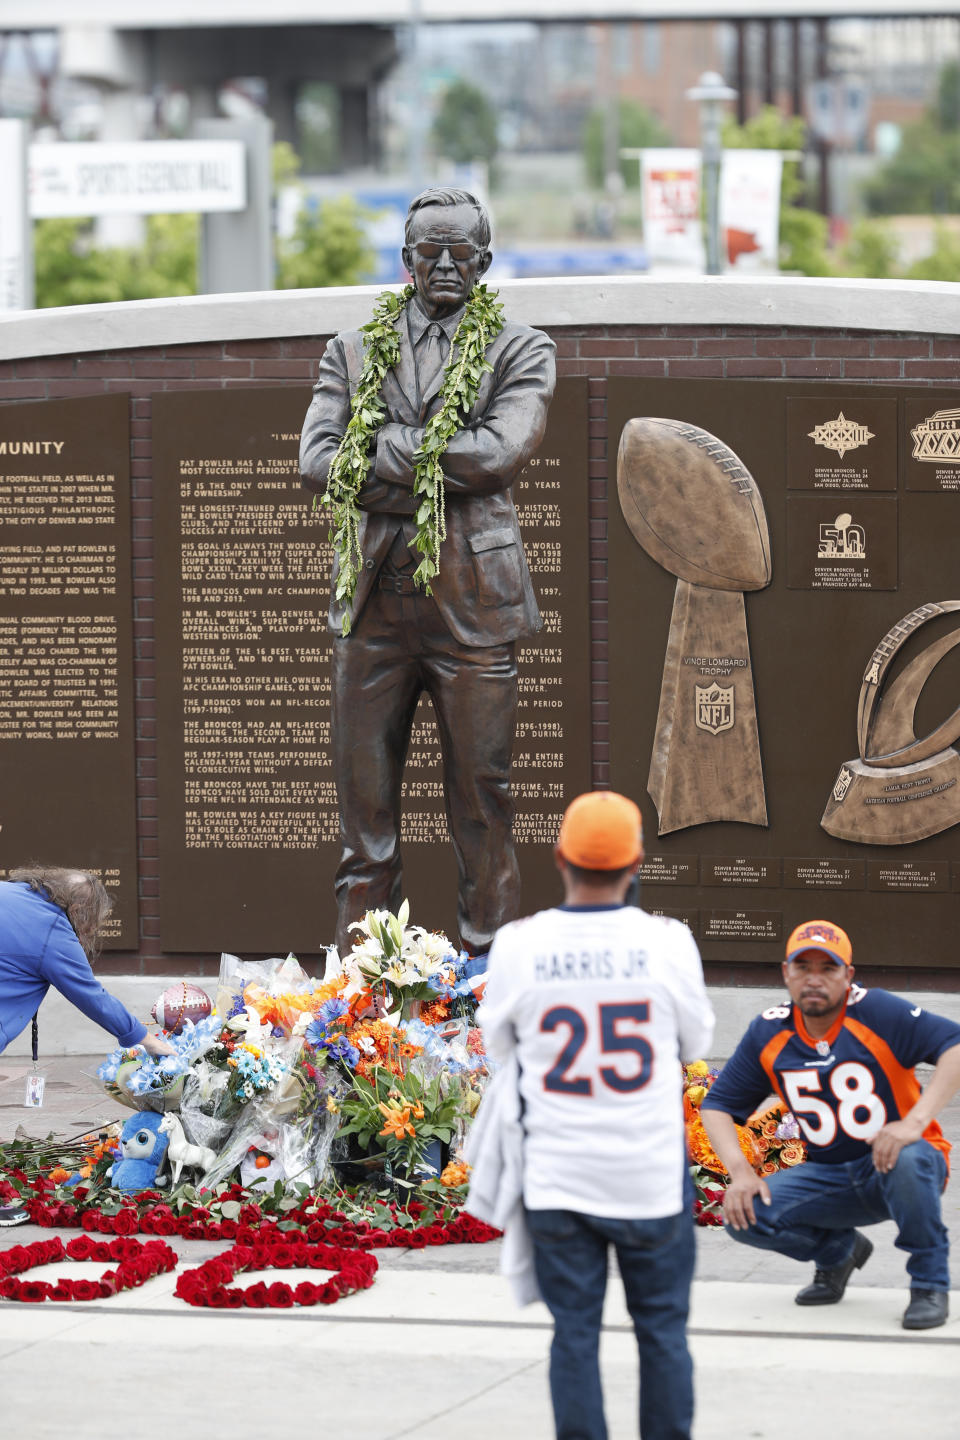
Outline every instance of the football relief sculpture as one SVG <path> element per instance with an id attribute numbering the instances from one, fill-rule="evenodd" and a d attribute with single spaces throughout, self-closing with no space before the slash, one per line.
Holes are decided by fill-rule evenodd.
<path id="1" fill-rule="evenodd" d="M 648 417 L 631 419 L 623 429 L 618 455 L 618 490 L 623 517 L 639 545 L 677 579 L 647 788 L 658 810 L 660 835 L 701 823 L 731 821 L 766 826 L 767 814 L 743 592 L 767 587 L 772 574 L 768 528 L 762 498 L 750 472 L 724 442 L 696 425 L 669 419 Z"/>

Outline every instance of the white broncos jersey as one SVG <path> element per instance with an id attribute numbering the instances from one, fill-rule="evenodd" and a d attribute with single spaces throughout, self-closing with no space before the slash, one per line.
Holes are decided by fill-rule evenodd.
<path id="1" fill-rule="evenodd" d="M 524 1133 L 524 1199 L 528 1208 L 569 1210 L 616 1218 L 653 1218 L 680 1212 L 686 1152 L 680 1063 L 709 1055 L 715 1019 L 706 995 L 699 953 L 688 927 L 629 906 L 547 910 L 501 928 L 491 949 L 486 992 L 478 1015 L 489 1055 L 502 1061 L 515 1052 L 519 1061 Z"/>

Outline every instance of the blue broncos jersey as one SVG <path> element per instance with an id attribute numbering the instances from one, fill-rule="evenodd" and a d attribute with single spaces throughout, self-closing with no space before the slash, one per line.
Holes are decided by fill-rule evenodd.
<path id="1" fill-rule="evenodd" d="M 867 990 L 853 983 L 845 1007 L 828 1033 L 819 1041 L 808 1035 L 801 1012 L 789 1002 L 768 1009 L 755 1019 L 704 1100 L 701 1108 L 728 1112 L 741 1125 L 773 1090 L 795 1116 L 808 1146 L 808 1160 L 838 1164 L 863 1157 L 881 1126 L 905 1116 L 921 1093 L 913 1068 L 920 1062 L 934 1064 L 942 1053 L 960 1044 L 960 1025 L 882 990 Z M 947 1156 L 950 1148 L 935 1120 L 923 1135 Z"/>

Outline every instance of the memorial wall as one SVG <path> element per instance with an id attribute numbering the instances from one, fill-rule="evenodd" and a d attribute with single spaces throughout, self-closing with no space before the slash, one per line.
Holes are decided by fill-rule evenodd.
<path id="1" fill-rule="evenodd" d="M 954 553 L 960 502 L 960 352 L 945 287 L 884 288 L 887 332 L 872 330 L 875 295 L 845 288 L 846 329 L 836 327 L 836 287 L 784 280 L 766 297 L 732 282 L 704 288 L 650 282 L 508 289 L 510 313 L 553 334 L 561 379 L 543 446 L 514 489 L 545 630 L 522 643 L 514 788 L 525 910 L 553 902 L 560 894 L 550 851 L 565 800 L 591 784 L 625 789 L 642 805 L 648 849 L 643 902 L 690 922 L 713 980 L 774 984 L 784 938 L 796 922 L 820 914 L 852 928 L 860 960 L 906 987 L 956 984 L 955 920 L 960 908 L 960 597 Z M 363 321 L 370 297 L 250 298 L 229 311 L 230 341 L 219 302 L 162 305 L 8 322 L 46 345 L 0 364 L 0 871 L 35 859 L 98 869 L 119 897 L 103 973 L 215 974 L 220 950 L 318 955 L 333 936 L 338 813 L 330 764 L 326 530 L 297 474 L 298 436 L 325 334 Z M 446 836 L 440 758 L 428 704 L 416 723 L 405 779 L 403 846 L 414 919 L 455 932 L 455 865 Z M 617 455 L 629 421 L 632 480 L 618 488 Z"/>
<path id="2" fill-rule="evenodd" d="M 97 871 L 117 901 L 105 933 L 106 948 L 136 948 L 138 887 L 133 732 L 129 400 L 123 394 L 0 406 L 0 875 L 31 862 L 76 866 Z"/>
<path id="3" fill-rule="evenodd" d="M 790 930 L 803 919 L 823 915 L 870 939 L 865 960 L 874 965 L 954 964 L 960 868 L 960 769 L 953 745 L 960 736 L 960 581 L 956 540 L 960 515 L 960 417 L 956 394 L 894 387 L 753 382 L 632 381 L 609 381 L 608 420 L 612 447 L 633 417 L 663 417 L 687 441 L 695 481 L 638 476 L 624 508 L 624 454 L 620 490 L 610 477 L 611 784 L 643 799 L 648 856 L 643 875 L 646 904 L 689 923 L 707 959 L 777 960 Z M 716 496 L 731 512 L 731 530 L 746 557 L 764 520 L 770 540 L 760 574 L 733 575 L 714 534 L 704 534 L 703 515 Z M 731 759 L 719 759 L 728 745 L 739 761 L 755 732 L 759 739 L 755 763 L 736 776 L 736 796 L 723 793 Z M 661 560 L 631 506 L 652 514 L 661 539 L 672 525 L 673 558 Z M 684 569 L 694 562 L 704 567 L 690 590 L 682 629 L 671 611 Z"/>

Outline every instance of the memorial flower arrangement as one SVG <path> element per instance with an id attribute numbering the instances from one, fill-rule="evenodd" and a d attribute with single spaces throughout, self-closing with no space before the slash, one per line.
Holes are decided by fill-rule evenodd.
<path id="1" fill-rule="evenodd" d="M 696 1191 L 695 1214 L 699 1224 L 720 1226 L 723 1195 L 730 1177 L 710 1143 L 700 1115 L 700 1105 L 720 1072 L 701 1060 L 684 1067 L 683 1103 L 692 1174 Z M 797 1121 L 779 1101 L 749 1117 L 745 1126 L 736 1126 L 741 1151 L 759 1175 L 766 1176 L 805 1161 L 806 1152 Z"/>

